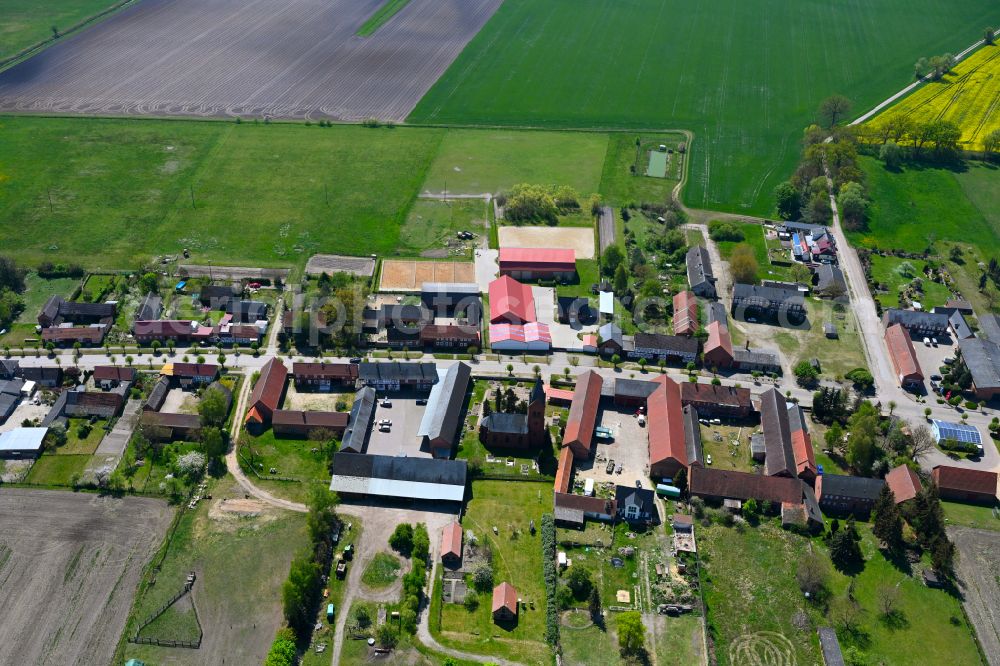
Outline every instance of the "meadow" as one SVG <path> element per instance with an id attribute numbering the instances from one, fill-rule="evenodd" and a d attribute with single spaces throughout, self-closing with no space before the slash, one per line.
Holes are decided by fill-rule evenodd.
<path id="1" fill-rule="evenodd" d="M 52 26 L 63 32 L 79 22 L 115 4 L 112 0 L 58 0 L 50 2 L 38 2 L 34 0 L 0 0 L 0 14 L 3 18 L 0 28 L 0 60 L 11 56 L 26 48 L 52 37 Z"/>
<path id="2" fill-rule="evenodd" d="M 984 46 L 966 59 L 959 62 L 954 69 L 939 80 L 928 83 L 881 113 L 868 124 L 876 126 L 887 117 L 899 115 L 910 117 L 916 122 L 924 122 L 941 119 L 953 122 L 963 131 L 959 147 L 969 150 L 982 150 L 984 138 L 992 131 L 1000 128 L 1000 113 L 997 108 L 1000 89 L 1000 46 Z"/>
<path id="3" fill-rule="evenodd" d="M 689 206 L 763 214 L 771 213 L 773 187 L 791 173 L 798 157 L 800 131 L 813 120 L 819 101 L 836 92 L 850 97 L 859 113 L 910 82 L 917 57 L 965 48 L 995 17 L 992 4 L 984 0 L 962 0 L 944 5 L 933 0 L 819 3 L 722 0 L 714 3 L 685 3 L 680 0 L 631 0 L 625 5 L 607 0 L 514 0 L 506 1 L 410 114 L 410 122 L 556 127 L 683 128 L 694 132 L 686 201 Z"/>

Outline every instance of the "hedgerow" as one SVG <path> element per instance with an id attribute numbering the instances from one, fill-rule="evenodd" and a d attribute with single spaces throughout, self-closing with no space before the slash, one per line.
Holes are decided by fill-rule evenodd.
<path id="1" fill-rule="evenodd" d="M 546 642 L 554 646 L 559 643 L 559 633 L 558 610 L 556 600 L 557 574 L 555 561 L 556 533 L 553 515 L 547 513 L 541 517 L 541 541 L 543 561 L 543 568 L 546 590 Z"/>

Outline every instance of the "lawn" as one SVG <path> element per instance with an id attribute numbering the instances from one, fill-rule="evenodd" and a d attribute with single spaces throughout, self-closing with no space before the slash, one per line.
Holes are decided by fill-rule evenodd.
<path id="1" fill-rule="evenodd" d="M 1000 531 L 1000 515 L 995 508 L 987 506 L 944 501 L 942 505 L 948 525 L 963 526 L 996 531 Z"/>
<path id="2" fill-rule="evenodd" d="M 753 462 L 750 453 L 750 436 L 755 430 L 755 426 L 726 425 L 701 425 L 701 432 L 704 454 L 712 456 L 713 468 L 718 469 L 751 472 L 760 465 Z M 738 446 L 732 443 L 738 441 Z"/>
<path id="3" fill-rule="evenodd" d="M 875 282 L 886 285 L 887 293 L 877 295 L 883 307 L 898 307 L 900 292 L 916 276 L 922 279 L 923 297 L 918 299 L 924 310 L 930 311 L 934 306 L 943 306 L 951 296 L 950 291 L 945 285 L 932 281 L 925 276 L 923 272 L 927 262 L 919 260 L 906 260 L 895 257 L 872 255 L 871 256 L 871 275 Z M 908 277 L 899 272 L 899 267 L 906 261 L 914 268 L 912 276 Z"/>
<path id="4" fill-rule="evenodd" d="M 654 645 L 658 662 L 662 664 L 698 664 L 705 663 L 703 634 L 702 629 L 702 619 L 700 615 L 692 614 L 687 614 L 677 617 L 668 617 L 662 618 L 663 622 L 662 629 L 658 634 Z"/>
<path id="5" fill-rule="evenodd" d="M 772 209 L 772 189 L 795 169 L 802 129 L 814 120 L 819 101 L 836 92 L 848 96 L 859 113 L 912 81 L 912 63 L 920 56 L 959 50 L 978 38 L 996 14 L 987 0 L 961 0 L 945 5 L 929 0 L 906 4 L 893 0 L 834 4 L 757 0 L 690 4 L 675 0 L 634 0 L 626 5 L 605 0 L 512 0 L 505 2 L 417 106 L 409 118 L 411 122 L 561 127 L 673 128 L 694 131 L 687 205 L 766 214 Z"/>
<path id="6" fill-rule="evenodd" d="M 60 32 L 67 30 L 79 22 L 115 4 L 112 0 L 54 0 L 50 2 L 39 2 L 35 0 L 0 0 L 0 15 L 3 19 L 0 29 L 0 60 L 11 56 L 28 47 L 54 36 L 51 29 L 54 25 Z"/>
<path id="7" fill-rule="evenodd" d="M 264 477 L 273 476 L 299 480 L 298 483 L 287 481 L 271 481 L 266 487 L 280 496 L 298 501 L 302 501 L 309 496 L 310 488 L 318 481 L 329 483 L 329 455 L 323 450 L 312 452 L 320 447 L 319 443 L 306 439 L 287 439 L 276 437 L 271 429 L 256 437 L 250 436 L 246 437 L 249 447 L 241 447 L 240 463 L 242 468 L 254 478 L 247 466 L 248 460 L 255 466 L 257 473 Z"/>
<path id="8" fill-rule="evenodd" d="M 556 284 L 556 295 L 559 297 L 566 297 L 570 296 L 575 297 L 592 298 L 591 286 L 600 282 L 600 267 L 597 259 L 577 259 L 576 263 L 577 279 L 572 283 L 564 285 L 560 284 Z"/>
<path id="9" fill-rule="evenodd" d="M 860 163 L 866 175 L 870 200 L 867 230 L 847 234 L 852 244 L 922 253 L 930 241 L 945 240 L 964 242 L 974 239 L 977 246 L 987 255 L 1000 253 L 1000 213 L 990 208 L 1000 197 L 1000 178 L 993 169 L 973 166 L 966 172 L 947 168 L 911 163 L 894 172 L 887 170 L 882 163 L 872 158 L 861 158 Z M 983 211 L 990 211 L 989 217 L 984 216 Z M 969 196 L 976 196 L 975 205 Z"/>
<path id="10" fill-rule="evenodd" d="M 80 454 L 89 455 L 93 454 L 106 433 L 107 420 L 100 420 L 92 425 L 84 437 L 80 438 L 80 426 L 89 424 L 89 419 L 77 418 L 69 418 L 66 431 L 67 437 L 67 443 L 54 451 L 57 455 L 73 455 Z"/>
<path id="11" fill-rule="evenodd" d="M 449 249 L 447 243 L 455 243 L 457 231 L 470 231 L 480 237 L 487 233 L 489 214 L 488 205 L 484 200 L 474 199 L 457 199 L 445 201 L 417 199 L 410 209 L 400 233 L 400 248 L 398 253 L 416 255 L 429 251 L 436 256 L 446 256 L 450 258 L 472 259 L 471 247 L 474 243 L 465 242 L 467 250 Z"/>
<path id="12" fill-rule="evenodd" d="M 319 127 L 315 126 L 156 120 L 7 117 L 0 122 L 6 181 L 0 192 L 0 238 L 18 237 L 19 260 L 28 266 L 43 260 L 79 261 L 89 268 L 130 268 L 155 255 L 190 249 L 193 261 L 232 265 L 301 265 L 314 251 L 352 254 L 391 253 L 397 248 L 406 212 L 419 187 L 444 131 L 433 129 L 370 129 L 358 126 Z M 29 237 L 19 232 L 28 226 L 33 230 Z"/>
<path id="13" fill-rule="evenodd" d="M 474 481 L 463 524 L 467 535 L 471 531 L 483 543 L 488 543 L 493 553 L 494 584 L 504 581 L 511 583 L 528 606 L 520 611 L 516 626 L 505 628 L 492 623 L 489 592 L 482 594 L 478 609 L 471 613 L 459 604 L 443 604 L 439 640 L 445 645 L 472 652 L 532 663 L 548 663 L 550 651 L 543 641 L 545 622 L 545 591 L 542 570 L 541 532 L 531 535 L 528 528 L 532 519 L 539 528 L 542 514 L 552 510 L 552 486 L 547 483 L 488 481 Z M 500 533 L 494 536 L 493 527 Z"/>
<path id="14" fill-rule="evenodd" d="M 25 305 L 25 309 L 17 319 L 18 323 L 35 324 L 40 311 L 51 296 L 57 295 L 68 299 L 80 281 L 73 278 L 67 278 L 47 279 L 39 277 L 37 273 L 31 272 L 25 276 L 25 284 L 26 288 L 22 295 Z"/>
<path id="15" fill-rule="evenodd" d="M 222 498 L 243 498 L 243 492 L 228 478 L 213 484 L 211 491 L 216 499 L 200 502 L 196 509 L 183 514 L 156 577 L 155 585 L 141 585 L 125 633 L 134 632 L 137 620 L 147 616 L 181 588 L 188 572 L 196 571 L 197 579 L 192 593 L 205 634 L 201 650 L 180 650 L 127 643 L 124 649 L 124 659 L 135 658 L 151 663 L 192 664 L 219 663 L 224 653 L 227 663 L 261 663 L 281 619 L 281 587 L 287 576 L 292 555 L 308 543 L 304 514 L 266 509 L 256 518 L 209 510 Z"/>
<path id="16" fill-rule="evenodd" d="M 677 145 L 685 140 L 684 135 L 672 133 L 636 136 L 632 133 L 613 133 L 610 137 L 607 156 L 605 160 L 600 191 L 606 201 L 614 205 L 621 205 L 630 203 L 655 202 L 663 203 L 669 200 L 671 191 L 679 180 L 682 172 L 674 169 L 681 166 L 684 156 L 676 152 Z M 670 157 L 670 165 L 667 178 L 653 178 L 645 175 L 647 151 L 653 149 L 658 149 L 659 144 L 664 144 L 675 151 Z M 636 142 L 639 138 L 641 145 L 637 147 Z M 634 174 L 631 167 L 635 167 Z"/>
<path id="17" fill-rule="evenodd" d="M 752 247 L 758 266 L 757 280 L 769 279 L 776 280 L 789 280 L 789 268 L 773 265 L 770 258 L 768 242 L 764 234 L 764 229 L 761 225 L 752 223 L 732 223 L 732 226 L 741 231 L 744 237 L 743 241 L 717 241 L 716 244 L 723 259 L 728 261 L 733 251 L 737 245 L 746 244 Z"/>
<path id="18" fill-rule="evenodd" d="M 35 461 L 25 479 L 25 483 L 42 485 L 71 486 L 74 476 L 81 475 L 91 459 L 91 455 L 85 454 L 66 455 L 56 454 L 44 454 Z"/>
<path id="19" fill-rule="evenodd" d="M 568 666 L 589 666 L 593 664 L 603 664 L 607 665 L 619 663 L 620 658 L 617 640 L 613 625 L 614 616 L 609 613 L 607 630 L 603 630 L 592 624 L 583 628 L 569 627 L 565 620 L 560 628 L 560 645 L 562 649 L 562 661 Z M 582 615 L 589 623 L 589 616 L 584 612 L 576 611 L 574 616 Z M 673 663 L 680 664 L 689 662 L 677 661 L 664 661 L 660 663 Z"/>
<path id="20" fill-rule="evenodd" d="M 471 194 L 498 193 L 520 183 L 571 186 L 583 197 L 596 192 L 601 184 L 601 171 L 609 145 L 608 135 L 603 133 L 557 132 L 494 130 L 451 130 L 445 134 L 422 187 L 422 191 Z"/>
<path id="21" fill-rule="evenodd" d="M 784 329 L 774 334 L 774 338 L 784 356 L 792 367 L 801 360 L 819 359 L 821 366 L 821 373 L 830 379 L 841 376 L 856 368 L 867 368 L 867 362 L 864 355 L 855 321 L 842 307 L 833 305 L 829 301 L 808 297 L 805 302 L 809 320 L 811 325 L 809 329 Z M 839 338 L 829 340 L 825 335 L 823 327 L 827 322 L 836 324 Z"/>
<path id="22" fill-rule="evenodd" d="M 380 552 L 376 554 L 368 564 L 363 573 L 362 578 L 362 583 L 369 588 L 376 589 L 381 589 L 389 586 L 398 578 L 401 567 L 401 562 L 399 558 L 389 553 Z"/>

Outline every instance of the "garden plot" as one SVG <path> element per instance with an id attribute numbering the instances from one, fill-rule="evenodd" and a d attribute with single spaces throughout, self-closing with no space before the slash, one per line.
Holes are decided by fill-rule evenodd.
<path id="1" fill-rule="evenodd" d="M 499 0 L 475 0 L 459 3 L 413 0 L 368 39 L 356 39 L 354 33 L 382 0 L 318 2 L 294 0 L 277 9 L 269 3 L 232 3 L 225 0 L 153 0 L 132 5 L 99 25 L 67 39 L 0 74 L 0 109 L 7 111 L 97 114 L 218 117 L 223 116 L 402 120 L 499 6 Z"/>
<path id="2" fill-rule="evenodd" d="M 577 259 L 588 259 L 593 258 L 595 253 L 594 230 L 589 227 L 525 227 L 505 226 L 498 229 L 500 248 L 542 248 L 571 249 L 575 251 Z"/>

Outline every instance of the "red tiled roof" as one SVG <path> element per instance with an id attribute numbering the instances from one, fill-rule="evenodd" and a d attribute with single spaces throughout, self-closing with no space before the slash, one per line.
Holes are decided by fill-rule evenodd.
<path id="1" fill-rule="evenodd" d="M 752 498 L 763 501 L 781 502 L 797 505 L 802 503 L 803 482 L 796 478 L 771 476 L 742 472 L 705 468 L 698 466 L 692 466 L 689 472 L 689 490 L 692 495 L 705 497 L 744 500 Z"/>
<path id="2" fill-rule="evenodd" d="M 441 557 L 446 556 L 461 557 L 462 545 L 463 531 L 459 523 L 453 522 L 448 525 L 443 529 L 441 547 Z"/>
<path id="3" fill-rule="evenodd" d="M 530 286 L 521 283 L 508 276 L 503 276 L 490 283 L 489 288 L 490 312 L 490 320 L 493 324 L 501 320 L 516 320 L 522 322 L 530 322 L 536 319 L 534 300 Z"/>
<path id="4" fill-rule="evenodd" d="M 921 483 L 919 478 L 915 472 L 909 467 L 905 465 L 900 465 L 892 470 L 885 476 L 885 481 L 892 491 L 897 504 L 914 498 L 921 489 Z"/>
<path id="5" fill-rule="evenodd" d="M 578 377 L 563 439 L 563 444 L 571 449 L 575 458 L 589 458 L 591 454 L 591 449 L 597 414 L 603 383 L 602 377 L 594 371 L 587 371 Z"/>
<path id="6" fill-rule="evenodd" d="M 694 294 L 689 291 L 683 291 L 674 295 L 673 300 L 673 329 L 675 335 L 690 335 L 696 332 L 698 328 L 698 308 L 697 301 Z"/>
<path id="7" fill-rule="evenodd" d="M 894 324 L 885 330 L 885 339 L 892 362 L 900 381 L 923 381 L 923 375 L 913 347 L 910 335 L 906 328 L 901 324 Z"/>
<path id="8" fill-rule="evenodd" d="M 554 388 L 549 385 L 545 385 L 544 389 L 547 399 L 550 403 L 558 401 L 568 403 L 572 401 L 574 393 L 573 391 L 566 389 L 562 389 Z"/>
<path id="9" fill-rule="evenodd" d="M 556 474 L 554 488 L 556 493 L 569 493 L 574 457 L 569 447 L 563 447 L 560 452 Z"/>
<path id="10" fill-rule="evenodd" d="M 931 477 L 940 489 L 995 495 L 997 491 L 997 473 L 960 467 L 940 465 L 933 468 Z"/>
<path id="11" fill-rule="evenodd" d="M 684 382 L 680 385 L 682 404 L 703 404 L 708 403 L 718 406 L 739 408 L 738 407 L 752 408 L 751 392 L 749 388 L 708 384 L 700 383 Z"/>
<path id="12" fill-rule="evenodd" d="M 571 249 L 547 248 L 500 248 L 499 253 L 499 267 L 501 271 L 516 270 L 534 270 L 571 271 L 575 270 L 575 251 Z"/>
<path id="13" fill-rule="evenodd" d="M 808 470 L 816 475 L 817 469 L 810 435 L 804 428 L 791 432 L 792 448 L 796 466 L 797 475 L 801 475 Z"/>
<path id="14" fill-rule="evenodd" d="M 514 587 L 507 582 L 503 582 L 494 588 L 492 602 L 492 611 L 494 613 L 500 609 L 505 607 L 512 613 L 516 614 L 517 610 L 517 593 Z"/>
<path id="15" fill-rule="evenodd" d="M 196 363 L 188 363 L 181 362 L 177 363 L 173 363 L 173 376 L 182 377 L 215 377 L 219 370 L 219 366 L 214 364 Z"/>
<path id="16" fill-rule="evenodd" d="M 130 367 L 106 366 L 95 366 L 93 373 L 93 378 L 98 381 L 131 381 L 135 378 L 136 370 Z"/>
<path id="17" fill-rule="evenodd" d="M 349 421 L 349 413 L 345 412 L 311 411 L 287 410 L 274 410 L 271 417 L 272 425 L 306 426 L 319 428 L 324 427 L 339 430 L 345 430 Z"/>
<path id="18" fill-rule="evenodd" d="M 707 330 L 708 336 L 704 346 L 704 352 L 709 353 L 714 350 L 720 348 L 726 352 L 731 358 L 733 354 L 732 340 L 728 328 L 723 326 L 719 321 L 714 321 L 708 325 Z"/>
<path id="19" fill-rule="evenodd" d="M 104 339 L 105 327 L 100 326 L 98 327 L 52 327 L 43 329 L 42 334 L 42 339 L 46 341 L 60 342 L 65 341 L 76 341 L 96 343 L 98 344 Z"/>
<path id="20" fill-rule="evenodd" d="M 647 399 L 648 433 L 648 445 L 650 462 L 651 466 L 672 458 L 683 466 L 687 466 L 688 462 L 685 442 L 682 405 L 679 384 L 665 375 L 661 375 L 653 381 L 661 385 L 651 393 Z"/>
<path id="21" fill-rule="evenodd" d="M 279 359 L 273 357 L 264 366 L 251 394 L 249 405 L 256 411 L 258 418 L 268 419 L 278 407 L 288 374 L 287 369 Z M 250 413 L 246 418 L 250 421 Z"/>

